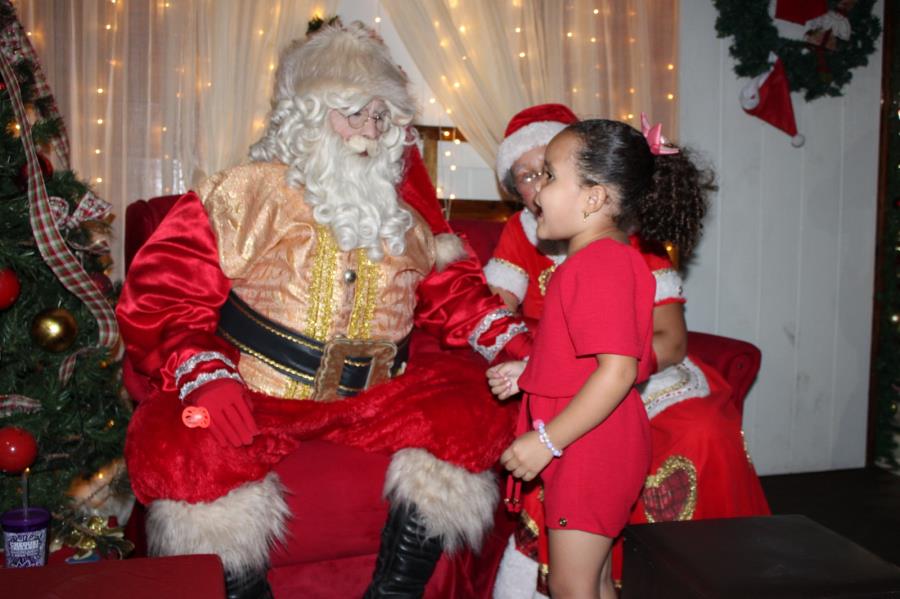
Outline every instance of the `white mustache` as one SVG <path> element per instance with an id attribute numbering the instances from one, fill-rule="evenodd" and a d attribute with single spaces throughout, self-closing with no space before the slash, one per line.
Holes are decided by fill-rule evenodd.
<path id="1" fill-rule="evenodd" d="M 345 143 L 354 153 L 359 154 L 365 153 L 372 155 L 375 153 L 378 147 L 378 141 L 370 139 L 360 135 L 354 135 Z"/>

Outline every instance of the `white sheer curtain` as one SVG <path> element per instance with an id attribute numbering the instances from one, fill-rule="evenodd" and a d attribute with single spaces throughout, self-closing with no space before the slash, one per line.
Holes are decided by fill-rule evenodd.
<path id="1" fill-rule="evenodd" d="M 426 81 L 456 124 L 488 164 L 494 164 L 496 150 L 510 116 L 529 105 L 555 101 L 569 105 L 581 117 L 615 118 L 639 126 L 639 115 L 644 110 L 654 122 L 662 122 L 666 137 L 677 138 L 677 58 L 678 2 L 674 0 L 489 0 L 381 0 Z"/>
<path id="2" fill-rule="evenodd" d="M 136 199 L 184 191 L 204 176 L 244 160 L 250 144 L 262 133 L 278 52 L 292 39 L 303 36 L 312 16 L 333 14 L 339 0 L 20 0 L 17 4 L 19 16 L 39 54 L 70 134 L 73 167 L 81 178 L 90 182 L 100 196 L 112 203 L 117 214 L 113 242 L 116 276 L 122 276 L 122 237 L 125 206 Z"/>

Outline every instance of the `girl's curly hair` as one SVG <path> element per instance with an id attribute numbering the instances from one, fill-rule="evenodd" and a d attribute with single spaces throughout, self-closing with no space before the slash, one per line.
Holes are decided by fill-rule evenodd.
<path id="1" fill-rule="evenodd" d="M 583 185 L 608 185 L 619 202 L 619 212 L 616 217 L 616 225 L 628 232 L 638 232 L 644 240 L 675 243 L 681 256 L 688 258 L 700 239 L 704 218 L 708 208 L 708 194 L 716 189 L 714 174 L 708 169 L 697 167 L 690 150 L 680 149 L 678 154 L 653 156 L 643 135 L 631 126 L 617 121 L 597 119 L 581 121 L 566 128 L 578 137 L 581 147 L 576 156 L 577 169 Z"/>

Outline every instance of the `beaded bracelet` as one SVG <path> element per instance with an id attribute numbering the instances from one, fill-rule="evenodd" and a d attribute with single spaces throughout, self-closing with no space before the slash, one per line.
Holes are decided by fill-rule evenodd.
<path id="1" fill-rule="evenodd" d="M 558 458 L 563 455 L 563 450 L 557 449 L 550 440 L 545 429 L 545 423 L 539 419 L 534 421 L 534 427 L 538 434 L 539 439 L 552 453 L 553 457 Z"/>

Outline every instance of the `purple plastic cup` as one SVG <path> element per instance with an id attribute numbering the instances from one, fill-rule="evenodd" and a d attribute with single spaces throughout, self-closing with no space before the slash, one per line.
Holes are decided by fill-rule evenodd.
<path id="1" fill-rule="evenodd" d="M 8 510 L 1 517 L 4 540 L 5 564 L 7 568 L 15 568 L 43 566 L 46 562 L 50 516 L 49 510 L 39 507 L 30 507 Z"/>

